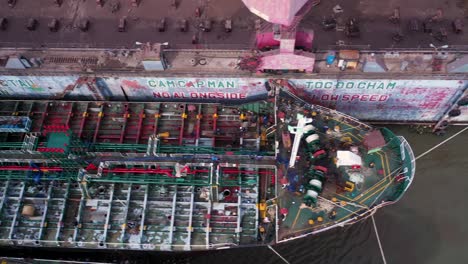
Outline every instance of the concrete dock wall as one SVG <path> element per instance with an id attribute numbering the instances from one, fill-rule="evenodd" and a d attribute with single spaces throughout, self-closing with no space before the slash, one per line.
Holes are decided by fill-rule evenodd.
<path id="1" fill-rule="evenodd" d="M 305 93 L 311 102 L 335 109 L 364 120 L 420 121 L 435 121 L 441 118 L 444 111 L 450 107 L 458 91 L 463 90 L 468 85 L 468 81 L 458 80 L 420 80 L 348 79 L 335 80 L 325 79 L 294 79 L 290 80 L 295 84 L 299 91 Z"/>
<path id="2" fill-rule="evenodd" d="M 266 78 L 229 78 L 187 77 L 183 78 L 139 77 L 84 77 L 75 75 L 65 76 L 0 76 L 0 98 L 17 99 L 56 99 L 79 100 L 118 100 L 141 101 L 191 100 L 204 101 L 235 101 L 265 95 L 266 91 L 264 85 Z M 315 103 L 338 110 L 364 120 L 387 121 L 436 121 L 440 119 L 445 111 L 450 107 L 457 92 L 463 90 L 468 84 L 468 80 L 408 80 L 362 79 L 290 79 L 297 88 L 297 93 Z M 459 120 L 468 120 L 468 117 L 460 116 Z"/>

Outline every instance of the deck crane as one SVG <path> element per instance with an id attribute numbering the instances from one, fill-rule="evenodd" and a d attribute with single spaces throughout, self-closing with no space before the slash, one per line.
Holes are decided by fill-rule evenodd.
<path id="1" fill-rule="evenodd" d="M 295 165 L 297 154 L 302 137 L 305 131 L 304 129 L 306 125 L 312 122 L 312 118 L 307 118 L 303 115 L 301 114 L 297 114 L 297 118 L 298 122 L 297 126 L 288 126 L 288 129 L 291 134 L 295 134 L 295 136 L 292 148 L 289 165 L 290 168 L 293 168 Z"/>

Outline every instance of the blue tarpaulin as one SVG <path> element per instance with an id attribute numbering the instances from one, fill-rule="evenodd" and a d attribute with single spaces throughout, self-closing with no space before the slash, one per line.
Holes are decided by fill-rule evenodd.
<path id="1" fill-rule="evenodd" d="M 327 55 L 326 59 L 326 63 L 329 65 L 333 64 L 334 61 L 336 57 L 335 54 L 330 54 L 328 55 Z"/>

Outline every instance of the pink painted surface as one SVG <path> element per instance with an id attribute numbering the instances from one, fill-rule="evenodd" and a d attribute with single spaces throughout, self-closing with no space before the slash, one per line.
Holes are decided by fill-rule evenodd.
<path id="1" fill-rule="evenodd" d="M 289 69 L 294 70 L 306 70 L 306 72 L 312 72 L 313 70 L 315 59 L 312 54 L 308 53 L 303 53 L 299 52 L 293 53 L 280 53 L 276 50 L 264 53 L 264 57 L 262 58 L 262 62 L 259 68 L 261 70 L 267 69 L 276 70 L 285 70 Z M 308 55 L 310 56 L 303 56 Z"/>
<path id="2" fill-rule="evenodd" d="M 280 42 L 274 39 L 273 32 L 264 32 L 266 33 L 261 33 L 256 35 L 256 45 L 258 49 L 271 48 L 279 47 L 280 46 Z M 295 46 L 305 47 L 307 51 L 311 49 L 314 35 L 313 36 L 313 31 L 308 32 L 304 31 L 301 31 L 296 33 L 296 42 Z"/>
<path id="3" fill-rule="evenodd" d="M 314 36 L 314 32 L 311 30 L 309 31 L 300 31 L 296 33 L 296 46 L 299 46 L 304 47 L 308 50 L 311 49 Z"/>
<path id="4" fill-rule="evenodd" d="M 279 46 L 280 42 L 274 39 L 274 37 L 273 32 L 268 32 L 264 33 L 258 34 L 256 36 L 256 45 L 258 49 L 270 48 L 277 47 Z"/>
<path id="5" fill-rule="evenodd" d="M 291 25 L 295 15 L 300 9 L 309 0 L 267 0 L 269 1 L 261 0 L 242 0 L 249 10 L 253 13 L 269 22 L 274 23 L 280 24 L 288 26 Z"/>
<path id="6" fill-rule="evenodd" d="M 295 43 L 295 39 L 281 39 L 280 42 L 280 52 L 283 53 L 293 53 L 294 51 Z"/>
<path id="7" fill-rule="evenodd" d="M 146 87 L 139 84 L 137 81 L 133 80 L 122 80 L 122 85 L 124 85 L 124 86 L 136 89 L 146 89 Z"/>

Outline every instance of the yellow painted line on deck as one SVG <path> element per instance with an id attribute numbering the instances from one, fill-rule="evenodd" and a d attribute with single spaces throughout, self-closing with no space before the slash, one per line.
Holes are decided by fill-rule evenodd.
<path id="1" fill-rule="evenodd" d="M 303 229 L 298 230 L 294 232 L 293 231 L 293 235 L 295 233 L 301 232 L 318 228 L 328 225 L 326 223 L 318 225 L 314 226 L 313 226 Z M 358 214 L 356 212 L 360 210 L 358 208 L 358 210 L 351 212 L 347 215 L 337 220 L 336 220 L 334 224 L 336 224 L 345 219 L 349 217 L 354 214 Z M 368 206 L 363 204 L 363 206 L 367 207 L 368 211 L 370 208 Z M 312 208 L 308 208 L 311 209 L 312 211 Z"/>
<path id="2" fill-rule="evenodd" d="M 322 226 L 326 226 L 327 224 L 326 223 L 318 225 L 303 229 L 298 230 L 293 233 L 296 233 L 301 232 L 314 229 L 321 228 Z M 337 220 L 336 220 L 334 224 L 336 224 L 345 219 L 356 213 L 357 212 L 352 212 L 354 213 L 349 213 L 349 214 Z"/>
<path id="3" fill-rule="evenodd" d="M 390 182 L 388 184 L 383 186 L 370 195 L 368 197 L 361 201 L 361 203 L 363 203 L 371 197 L 372 197 L 377 193 L 383 190 L 392 184 L 393 181 L 391 179 Z"/>
<path id="4" fill-rule="evenodd" d="M 348 197 L 337 194 L 336 195 L 349 201 L 357 202 L 359 204 L 363 206 L 368 207 L 366 204 L 362 204 L 377 193 L 383 190 L 389 186 L 394 181 L 390 180 L 388 183 L 387 179 L 391 178 L 391 173 L 389 164 L 388 157 L 385 152 L 377 151 L 376 154 L 379 155 L 385 176 L 377 183 L 369 189 L 362 193 L 358 196 L 352 199 L 348 198 Z M 301 232 L 318 228 L 328 224 L 322 224 L 320 225 L 314 226 L 307 228 L 298 230 L 293 233 Z M 297 222 L 299 216 L 303 208 L 299 208 L 298 212 L 291 228 L 292 229 L 294 228 Z M 355 135 L 349 132 L 343 134 L 359 139 L 357 136 L 364 137 L 360 135 Z M 334 222 L 339 222 L 351 216 L 354 212 L 347 215 Z M 376 190 L 368 196 L 367 194 L 374 190 Z M 333 118 L 332 119 L 340 123 L 341 122 Z M 349 126 L 357 129 L 356 127 L 346 124 Z M 364 200 L 358 201 L 363 198 L 365 198 Z M 380 185 L 385 184 L 382 186 Z"/>
<path id="5" fill-rule="evenodd" d="M 298 212 L 297 212 L 295 220 L 294 220 L 292 225 L 291 228 L 292 230 L 296 224 L 298 218 L 301 212 L 302 208 L 299 208 Z"/>
<path id="6" fill-rule="evenodd" d="M 354 136 L 360 140 L 358 141 L 362 141 L 364 137 L 365 136 L 363 136 L 360 134 L 353 134 L 350 132 L 345 132 L 348 133 Z M 358 130 L 360 129 L 356 128 L 354 129 Z"/>
<path id="7" fill-rule="evenodd" d="M 293 234 L 301 232 L 310 230 L 318 228 L 323 226 L 326 224 L 320 224 L 320 225 L 308 227 L 309 228 L 300 229 L 294 232 L 293 233 Z"/>
<path id="8" fill-rule="evenodd" d="M 329 118 L 333 120 L 334 120 L 340 124 L 345 124 L 345 125 L 353 128 L 359 130 L 358 128 L 354 126 L 347 123 L 345 123 L 334 118 Z"/>
<path id="9" fill-rule="evenodd" d="M 350 202 L 356 202 L 356 203 L 361 205 L 365 207 L 367 207 L 367 205 L 363 204 L 358 203 L 360 202 L 355 201 L 356 199 L 361 198 L 362 198 L 362 196 L 360 197 L 356 197 L 352 199 L 350 198 L 337 193 L 333 194 L 335 195 L 339 198 L 342 198 Z M 340 201 L 336 202 L 339 203 L 339 202 Z"/>
<path id="10" fill-rule="evenodd" d="M 382 168 L 385 174 L 384 176 L 386 176 L 390 174 L 390 169 L 389 171 L 388 165 L 386 161 L 386 154 L 384 153 L 380 153 L 380 150 L 379 152 L 375 152 L 380 156 L 381 160 Z"/>
<path id="11" fill-rule="evenodd" d="M 343 220 L 344 219 L 345 219 L 354 214 L 356 214 L 356 213 L 354 210 L 353 213 L 349 213 L 349 214 L 341 218 L 334 222 L 339 222 Z M 358 211 L 357 209 L 356 211 Z"/>
<path id="12" fill-rule="evenodd" d="M 363 198 L 367 196 L 370 192 L 379 187 L 384 183 L 386 183 L 388 177 L 384 177 L 380 182 L 376 184 L 371 188 L 367 190 L 366 191 L 366 192 L 361 194 L 351 201 L 358 201 Z M 382 188 L 377 189 L 379 190 Z M 362 200 L 361 202 L 363 202 Z"/>
<path id="13" fill-rule="evenodd" d="M 346 132 L 342 135 L 349 135 L 349 136 L 354 138 L 357 139 L 358 142 L 360 142 L 363 140 L 361 139 L 355 135 L 349 132 Z"/>
<path id="14" fill-rule="evenodd" d="M 337 194 L 339 196 L 348 199 L 350 201 L 356 201 L 360 199 L 368 193 L 374 189 L 378 187 L 387 180 L 385 179 L 389 177 L 388 176 L 382 179 L 374 185 L 369 189 L 368 189 L 354 198 L 350 198 Z"/>
<path id="15" fill-rule="evenodd" d="M 363 203 L 368 199 L 378 192 L 384 190 L 382 189 L 386 188 L 393 182 L 392 179 L 390 179 L 390 182 L 384 186 L 383 186 L 363 200 L 360 202 Z M 387 181 L 387 178 L 391 178 L 391 176 L 392 176 L 388 166 L 387 168 L 388 170 L 388 174 L 383 180 Z M 388 159 L 386 155 L 385 156 L 387 164 L 387 167 L 389 164 L 388 163 Z M 361 198 L 363 198 L 362 195 Z M 380 183 L 379 184 L 380 186 Z"/>
<path id="16" fill-rule="evenodd" d="M 373 190 L 377 190 L 369 195 L 367 195 L 371 192 L 368 192 L 364 195 L 360 196 L 358 200 L 357 198 L 357 202 L 359 199 L 361 203 L 368 199 L 370 197 L 377 192 L 383 188 L 385 188 L 386 184 L 388 183 L 387 178 L 389 177 L 387 177 L 382 180 L 384 181 L 379 182 L 378 186 L 375 186 L 371 189 Z M 383 185 L 382 187 L 382 183 L 386 183 Z M 360 200 L 364 198 L 366 199 L 362 200 Z M 378 187 L 377 189 L 374 187 Z"/>
<path id="17" fill-rule="evenodd" d="M 352 201 L 358 200 L 359 199 L 366 195 L 366 194 L 370 192 L 376 188 L 377 188 L 384 182 L 385 182 L 387 177 L 389 177 L 389 175 L 386 176 L 370 188 L 360 194 L 356 197 L 351 200 Z M 381 155 L 377 152 L 376 152 L 380 157 L 381 159 L 382 165 L 384 168 L 384 172 L 385 170 L 385 164 L 383 159 Z"/>
<path id="18" fill-rule="evenodd" d="M 388 156 L 384 151 L 383 155 L 385 156 L 387 168 L 388 172 L 387 170 L 387 175 L 390 175 L 391 173 L 390 167 L 388 159 Z"/>
<path id="19" fill-rule="evenodd" d="M 336 195 L 343 198 L 347 199 L 348 201 L 352 201 L 354 200 L 350 198 L 337 193 L 334 195 Z"/>
<path id="20" fill-rule="evenodd" d="M 349 127 L 353 127 L 352 128 L 357 130 L 359 131 L 362 129 L 358 129 L 360 128 L 354 126 L 347 123 L 344 123 L 334 118 L 330 118 L 333 120 L 334 120 L 340 124 L 344 124 Z M 364 137 L 363 136 L 359 134 L 360 135 L 355 135 L 357 138 L 358 136 L 361 137 L 361 141 Z M 347 133 L 349 133 L 348 131 Z"/>

